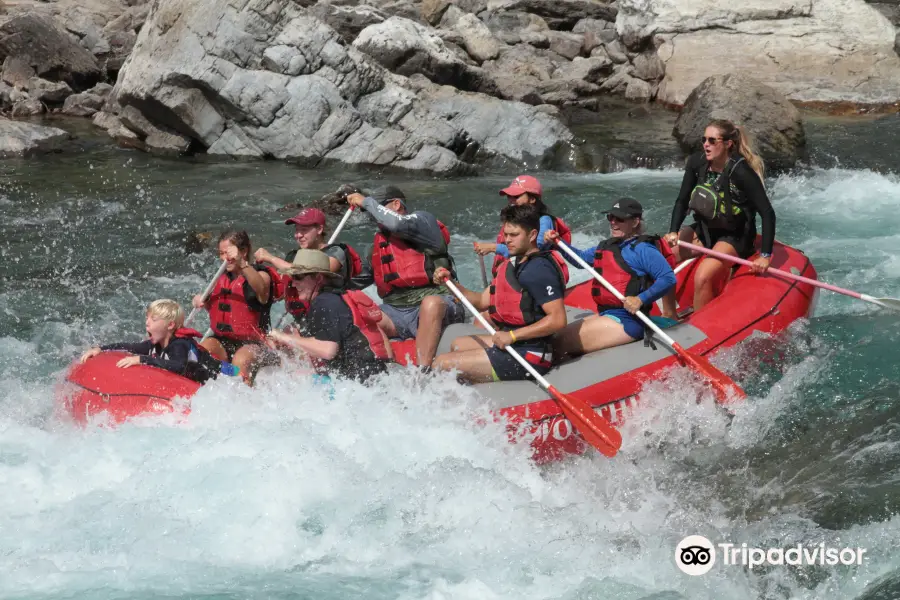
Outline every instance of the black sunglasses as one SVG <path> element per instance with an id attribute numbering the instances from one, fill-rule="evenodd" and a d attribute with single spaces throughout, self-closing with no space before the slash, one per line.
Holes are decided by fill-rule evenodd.
<path id="1" fill-rule="evenodd" d="M 725 138 L 705 137 L 705 136 L 700 138 L 702 143 L 707 143 L 707 142 L 711 145 L 715 145 L 721 141 Z"/>
<path id="2" fill-rule="evenodd" d="M 635 218 L 637 217 L 635 216 L 631 216 L 623 218 L 621 217 L 615 216 L 611 214 L 607 214 L 607 220 L 610 222 L 624 222 L 630 219 Z"/>

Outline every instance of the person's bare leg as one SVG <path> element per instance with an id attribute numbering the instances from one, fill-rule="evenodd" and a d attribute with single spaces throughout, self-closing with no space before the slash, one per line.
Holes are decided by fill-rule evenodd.
<path id="1" fill-rule="evenodd" d="M 560 356 L 568 355 L 575 356 L 636 341 L 626 333 L 622 325 L 609 317 L 595 315 L 567 325 L 564 329 L 557 333 L 554 339 L 554 353 Z"/>
<path id="2" fill-rule="evenodd" d="M 252 344 L 248 344 L 237 350 L 233 356 L 232 363 L 240 369 L 240 374 L 244 382 L 248 385 L 252 386 L 255 373 L 256 361 L 260 353 L 260 347 Z"/>
<path id="3" fill-rule="evenodd" d="M 467 336 L 462 336 L 455 338 L 451 345 L 451 352 L 455 352 L 486 348 L 492 346 L 492 337 L 488 335 L 471 335 Z"/>
<path id="4" fill-rule="evenodd" d="M 722 261 L 711 257 L 707 257 L 702 260 L 695 273 L 694 278 L 695 291 L 694 296 L 694 310 L 698 311 L 715 297 L 717 288 L 720 284 L 722 279 L 728 275 L 728 266 Z M 718 252 L 737 256 L 737 251 L 732 245 L 726 242 L 717 242 L 712 249 Z"/>
<path id="5" fill-rule="evenodd" d="M 470 383 L 484 383 L 494 381 L 492 368 L 485 349 L 480 348 L 476 349 L 445 353 L 435 358 L 432 365 L 435 370 L 448 370 L 457 369 L 459 373 L 458 379 Z"/>
<path id="6" fill-rule="evenodd" d="M 215 358 L 221 361 L 227 361 L 227 353 L 221 343 L 216 339 L 211 337 L 202 341 L 200 345 L 208 351 Z"/>
<path id="7" fill-rule="evenodd" d="M 394 338 L 398 337 L 397 329 L 391 318 L 387 314 L 382 311 L 382 317 L 378 324 L 379 329 L 389 338 Z"/>
<path id="8" fill-rule="evenodd" d="M 687 242 L 696 245 L 700 245 L 700 241 L 694 229 L 690 227 L 683 227 L 679 232 L 679 241 Z M 676 265 L 696 255 L 696 253 L 692 250 L 677 245 L 672 249 L 676 259 Z"/>
<path id="9" fill-rule="evenodd" d="M 677 320 L 677 304 L 675 287 L 662 297 L 662 305 L 661 312 L 662 316 L 670 319 Z"/>
<path id="10" fill-rule="evenodd" d="M 390 339 L 386 333 L 385 330 L 379 327 L 379 332 L 383 339 L 388 357 L 388 361 L 394 361 L 395 356 L 392 345 Z"/>
<path id="11" fill-rule="evenodd" d="M 432 295 L 424 298 L 420 307 L 416 340 L 418 366 L 431 366 L 435 355 L 442 331 L 442 322 L 447 309 L 446 305 L 441 297 Z"/>

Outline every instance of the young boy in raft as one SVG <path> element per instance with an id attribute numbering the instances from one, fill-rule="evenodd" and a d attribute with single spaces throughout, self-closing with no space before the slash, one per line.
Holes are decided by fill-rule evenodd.
<path id="1" fill-rule="evenodd" d="M 161 299 L 150 303 L 146 313 L 146 330 L 149 338 L 139 343 L 115 343 L 92 348 L 85 352 L 80 359 L 82 363 L 104 351 L 122 350 L 135 354 L 117 361 L 117 367 L 124 368 L 140 364 L 161 368 L 201 383 L 215 378 L 220 373 L 227 375 L 236 375 L 240 372 L 236 366 L 216 360 L 193 339 L 203 337 L 198 331 L 183 327 L 185 317 L 182 307 L 173 300 Z"/>

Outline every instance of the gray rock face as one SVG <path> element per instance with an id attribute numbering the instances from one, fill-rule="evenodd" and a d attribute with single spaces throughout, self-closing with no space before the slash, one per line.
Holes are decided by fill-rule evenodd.
<path id="1" fill-rule="evenodd" d="M 860 0 L 749 0 L 733 7 L 704 0 L 618 0 L 619 14 L 616 24 L 620 38 L 631 47 L 644 47 L 654 38 L 661 43 L 656 50 L 666 67 L 658 98 L 667 104 L 681 105 L 694 88 L 709 76 L 724 73 L 747 73 L 772 86 L 793 100 L 869 104 L 893 103 L 900 99 L 900 59 L 894 50 L 896 31 L 890 22 L 873 7 Z"/>
<path id="2" fill-rule="evenodd" d="M 536 15 L 524 12 L 512 11 L 505 11 L 491 12 L 487 13 L 484 18 L 484 22 L 493 33 L 498 34 L 505 32 L 515 32 L 517 33 L 522 31 L 545 32 L 549 30 L 549 26 L 544 19 Z"/>
<path id="3" fill-rule="evenodd" d="M 0 157 L 6 157 L 25 156 L 58 150 L 63 143 L 71 137 L 68 133 L 60 129 L 0 118 Z"/>
<path id="4" fill-rule="evenodd" d="M 71 95 L 66 98 L 61 113 L 71 116 L 88 117 L 93 115 L 101 109 L 104 103 L 104 97 L 88 92 L 83 92 Z"/>
<path id="5" fill-rule="evenodd" d="M 364 29 L 354 42 L 353 47 L 375 59 L 378 63 L 393 72 L 402 75 L 422 74 L 435 83 L 451 85 L 464 90 L 476 91 L 482 88 L 483 82 L 481 73 L 463 61 L 448 48 L 439 36 L 418 23 L 398 17 L 393 17 L 382 23 Z"/>
<path id="6" fill-rule="evenodd" d="M 493 35 L 488 27 L 472 14 L 464 13 L 459 17 L 454 26 L 455 30 L 461 35 L 466 52 L 474 59 L 480 63 L 497 57 L 503 45 Z"/>
<path id="7" fill-rule="evenodd" d="M 224 6 L 216 0 L 160 0 L 153 7 L 107 104 L 118 115 L 98 111 L 94 121 L 122 143 L 180 151 L 188 147 L 214 154 L 248 157 L 274 157 L 313 166 L 324 160 L 353 164 L 386 165 L 444 173 L 469 172 L 484 160 L 542 165 L 573 138 L 571 132 L 555 118 L 526 104 L 508 102 L 474 93 L 463 93 L 438 83 L 452 82 L 462 87 L 480 77 L 482 85 L 494 85 L 482 70 L 462 62 L 437 35 L 409 19 L 392 17 L 364 28 L 349 48 L 340 34 L 292 0 L 253 0 Z M 406 9 L 375 2 L 378 11 Z M 170 137 L 160 143 L 151 127 Z M 389 73 L 384 66 L 413 77 Z"/>
<path id="8" fill-rule="evenodd" d="M 758 152 L 770 167 L 787 168 L 794 166 L 805 152 L 805 133 L 799 111 L 788 99 L 774 89 L 749 77 L 741 75 L 720 75 L 708 78 L 690 94 L 675 125 L 673 135 L 685 151 L 696 150 L 707 124 L 714 119 L 726 119 L 744 127 L 754 140 Z"/>
<path id="9" fill-rule="evenodd" d="M 549 33 L 549 38 L 550 42 L 549 46 L 550 50 L 560 55 L 569 60 L 571 60 L 580 55 L 584 42 L 584 36 L 580 34 L 553 31 Z"/>
<path id="10" fill-rule="evenodd" d="M 579 20 L 587 18 L 609 21 L 616 21 L 617 9 L 610 4 L 589 0 L 512 0 L 503 6 L 504 10 L 511 11 L 520 11 L 535 14 L 545 19 L 552 29 L 563 30 L 571 30 Z"/>
<path id="11" fill-rule="evenodd" d="M 652 50 L 648 50 L 638 55 L 633 61 L 634 69 L 633 75 L 637 78 L 650 82 L 654 82 L 659 80 L 665 75 L 665 63 L 660 59 L 658 54 Z"/>
<path id="12" fill-rule="evenodd" d="M 423 0 L 421 6 L 421 15 L 424 20 L 433 26 L 438 24 L 443 16 L 444 13 L 451 4 L 450 0 Z"/>
<path id="13" fill-rule="evenodd" d="M 611 60 L 605 56 L 598 56 L 589 58 L 578 57 L 572 63 L 561 68 L 554 74 L 554 78 L 565 79 L 574 79 L 596 84 L 601 84 L 612 72 L 613 65 Z"/>
<path id="14" fill-rule="evenodd" d="M 63 82 L 51 82 L 33 76 L 27 83 L 26 89 L 30 97 L 49 104 L 57 104 L 63 102 L 67 97 L 73 93 L 69 85 Z"/>
<path id="15" fill-rule="evenodd" d="M 93 56 L 86 50 L 57 28 L 50 20 L 34 15 L 24 15 L 12 19 L 0 25 L 0 59 L 11 57 L 17 58 L 33 70 L 36 75 L 46 79 L 64 81 L 75 89 L 86 89 L 101 79 L 101 72 Z"/>
<path id="16" fill-rule="evenodd" d="M 323 0 L 310 8 L 310 14 L 320 19 L 338 33 L 346 44 L 350 44 L 354 41 L 361 31 L 368 26 L 384 22 L 389 15 L 374 7 L 361 4 L 357 6 L 344 6 L 337 2 Z"/>
<path id="17" fill-rule="evenodd" d="M 42 114 L 44 111 L 44 105 L 39 100 L 32 98 L 25 98 L 15 103 L 10 113 L 12 117 L 17 118 L 34 116 Z"/>
<path id="18" fill-rule="evenodd" d="M 504 98 L 536 105 L 548 102 L 542 92 L 542 86 L 553 78 L 559 68 L 570 65 L 564 58 L 547 50 L 541 50 L 525 44 L 520 44 L 502 52 L 497 60 L 484 63 L 483 68 L 495 81 L 499 95 Z"/>
<path id="19" fill-rule="evenodd" d="M 607 44 L 617 39 L 614 23 L 597 19 L 580 19 L 573 28 L 573 33 L 583 34 L 584 38 L 582 53 L 588 55 L 595 48 L 604 44 Z"/>
<path id="20" fill-rule="evenodd" d="M 27 86 L 29 80 L 35 76 L 35 70 L 32 68 L 27 60 L 19 57 L 7 56 L 3 61 L 1 78 L 4 83 L 23 89 Z"/>

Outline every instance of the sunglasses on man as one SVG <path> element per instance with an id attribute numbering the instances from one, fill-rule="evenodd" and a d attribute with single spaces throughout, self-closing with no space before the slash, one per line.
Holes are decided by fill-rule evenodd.
<path id="1" fill-rule="evenodd" d="M 624 222 L 628 220 L 633 218 L 637 218 L 636 216 L 632 216 L 626 217 L 625 218 L 616 216 L 611 214 L 607 214 L 607 220 L 610 222 Z"/>

